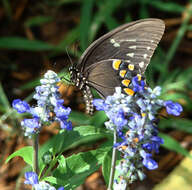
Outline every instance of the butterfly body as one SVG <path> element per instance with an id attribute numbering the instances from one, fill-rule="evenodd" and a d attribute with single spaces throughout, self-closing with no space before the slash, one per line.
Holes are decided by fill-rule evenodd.
<path id="1" fill-rule="evenodd" d="M 138 76 L 139 80 L 142 77 L 149 63 L 154 51 L 158 44 L 164 32 L 165 25 L 163 21 L 159 19 L 143 19 L 123 25 L 117 28 L 106 34 L 91 44 L 85 51 L 81 57 L 77 65 L 73 65 L 70 69 L 71 80 L 79 89 L 83 90 L 84 97 L 86 104 L 86 112 L 92 114 L 93 110 L 92 101 L 93 97 L 91 92 L 90 87 L 94 88 L 102 98 L 106 98 L 108 96 L 113 94 L 115 90 L 115 87 L 120 86 L 122 87 L 124 93 L 128 95 L 134 95 L 134 91 L 130 88 L 131 80 L 134 76 Z"/>

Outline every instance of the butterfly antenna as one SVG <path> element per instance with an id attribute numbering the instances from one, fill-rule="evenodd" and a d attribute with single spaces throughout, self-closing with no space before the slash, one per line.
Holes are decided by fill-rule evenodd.
<path id="1" fill-rule="evenodd" d="M 65 49 L 68 57 L 70 61 L 71 65 L 73 65 L 72 59 L 71 58 L 68 52 L 67 46 Z M 63 76 L 62 75 L 61 80 L 67 81 L 67 82 L 71 83 L 71 81 Z"/>
<path id="2" fill-rule="evenodd" d="M 68 81 L 66 82 L 71 83 L 71 81 L 63 76 L 59 78 L 61 78 L 61 80 Z"/>
<path id="3" fill-rule="evenodd" d="M 74 64 L 69 54 L 67 47 L 66 48 L 66 52 L 72 66 Z"/>

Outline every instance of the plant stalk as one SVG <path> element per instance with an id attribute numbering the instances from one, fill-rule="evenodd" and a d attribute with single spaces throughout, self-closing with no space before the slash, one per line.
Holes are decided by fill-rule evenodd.
<path id="1" fill-rule="evenodd" d="M 112 157 L 111 167 L 110 176 L 108 188 L 107 190 L 112 190 L 113 183 L 114 181 L 115 168 L 117 153 L 116 155 L 117 150 L 114 146 L 113 148 Z M 115 128 L 114 131 L 114 137 L 113 144 L 116 144 L 117 140 L 117 133 Z"/>
<path id="2" fill-rule="evenodd" d="M 39 142 L 39 134 L 38 133 L 34 135 L 33 147 L 34 151 L 34 160 L 33 158 L 34 164 L 34 170 L 38 176 L 39 172 L 38 161 L 38 156 Z"/>

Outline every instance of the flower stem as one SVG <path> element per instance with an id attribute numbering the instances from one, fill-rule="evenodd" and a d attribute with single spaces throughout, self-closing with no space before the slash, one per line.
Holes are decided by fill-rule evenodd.
<path id="1" fill-rule="evenodd" d="M 110 176 L 108 188 L 107 190 L 112 190 L 113 183 L 114 179 L 115 170 L 116 156 L 117 154 L 116 153 L 117 149 L 114 147 L 113 146 L 112 158 L 111 167 Z M 114 137 L 113 144 L 116 144 L 117 140 L 116 128 L 115 130 L 114 128 Z"/>
<path id="2" fill-rule="evenodd" d="M 127 184 L 126 189 L 127 190 L 129 190 L 129 184 Z"/>
<path id="3" fill-rule="evenodd" d="M 39 146 L 38 148 L 39 138 L 39 134 L 38 133 L 34 135 L 33 150 L 34 148 L 34 160 L 33 158 L 34 164 L 34 169 L 37 175 L 39 174 L 38 159 L 38 150 Z"/>

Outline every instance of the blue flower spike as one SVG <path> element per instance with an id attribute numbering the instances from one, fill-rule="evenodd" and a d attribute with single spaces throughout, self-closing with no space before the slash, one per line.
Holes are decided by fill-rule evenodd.
<path id="1" fill-rule="evenodd" d="M 131 97 L 131 95 L 126 96 L 122 91 L 120 87 L 116 87 L 115 92 L 112 96 L 108 96 L 105 100 L 99 99 L 95 99 L 93 103 L 97 110 L 103 110 L 106 114 L 109 119 L 105 124 L 106 128 L 112 131 L 115 129 L 119 138 L 119 142 L 115 143 L 114 146 L 118 151 L 120 151 L 123 158 L 120 163 L 116 166 L 116 170 L 119 174 L 119 178 L 115 179 L 114 184 L 114 189 L 125 189 L 127 180 L 131 183 L 138 179 L 142 180 L 145 178 L 145 174 L 143 172 L 143 166 L 149 170 L 153 170 L 159 167 L 156 161 L 152 159 L 152 152 L 158 153 L 160 145 L 163 144 L 163 139 L 158 136 L 158 131 L 157 126 L 155 122 L 158 110 L 165 106 L 168 113 L 176 116 L 180 115 L 183 109 L 180 104 L 169 101 L 164 101 L 158 98 L 161 93 L 161 87 L 158 86 L 153 89 L 147 87 L 143 79 L 137 77 L 139 76 L 134 76 L 129 86 L 135 93 Z"/>
<path id="2" fill-rule="evenodd" d="M 24 113 L 30 111 L 30 107 L 28 103 L 19 99 L 15 99 L 12 103 L 12 107 L 17 110 L 18 113 Z"/>
<path id="3" fill-rule="evenodd" d="M 52 186 L 44 181 L 39 181 L 38 178 L 37 174 L 34 172 L 26 172 L 25 175 L 25 182 L 23 183 L 30 185 L 36 190 L 55 190 L 57 189 L 53 186 Z M 60 187 L 56 190 L 64 190 L 64 187 Z"/>
<path id="4" fill-rule="evenodd" d="M 169 100 L 170 101 L 165 101 L 164 104 L 166 108 L 167 113 L 171 115 L 178 116 L 180 115 L 183 110 L 182 106 L 178 103 L 176 102 L 171 101 Z"/>
<path id="5" fill-rule="evenodd" d="M 103 111 L 105 109 L 105 105 L 106 105 L 103 99 L 94 99 L 93 102 L 94 107 L 95 106 L 98 111 Z"/>
<path id="6" fill-rule="evenodd" d="M 34 186 L 34 185 L 39 183 L 37 174 L 34 172 L 26 172 L 25 175 L 25 182 L 23 183 L 28 184 Z"/>
<path id="7" fill-rule="evenodd" d="M 54 72 L 50 70 L 45 73 L 44 78 L 40 80 L 41 85 L 35 88 L 36 92 L 33 97 L 37 102 L 37 106 L 30 107 L 28 103 L 19 99 L 14 100 L 12 104 L 13 108 L 17 110 L 19 114 L 20 113 L 24 113 L 26 112 L 28 113 L 33 117 L 29 119 L 24 119 L 21 123 L 22 126 L 25 132 L 25 136 L 31 137 L 34 133 L 39 133 L 43 126 L 45 125 L 45 126 L 49 125 L 53 122 L 57 121 L 60 125 L 61 129 L 72 130 L 72 124 L 68 119 L 69 115 L 71 111 L 71 108 L 63 106 L 64 101 L 61 97 L 57 84 L 60 80 L 55 72 Z"/>

